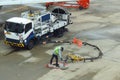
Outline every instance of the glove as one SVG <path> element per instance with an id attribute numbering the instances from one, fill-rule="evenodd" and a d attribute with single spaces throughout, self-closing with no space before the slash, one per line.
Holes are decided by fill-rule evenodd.
<path id="1" fill-rule="evenodd" d="M 60 57 L 61 61 L 63 61 L 62 57 L 61 59 Z"/>

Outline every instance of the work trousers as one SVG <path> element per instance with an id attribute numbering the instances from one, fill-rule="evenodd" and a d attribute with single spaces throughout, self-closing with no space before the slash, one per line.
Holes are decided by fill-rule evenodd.
<path id="1" fill-rule="evenodd" d="M 53 53 L 51 60 L 50 59 L 50 63 L 51 65 L 54 58 L 56 59 L 56 66 L 58 67 L 59 66 L 58 61 L 58 56 L 54 54 Z"/>

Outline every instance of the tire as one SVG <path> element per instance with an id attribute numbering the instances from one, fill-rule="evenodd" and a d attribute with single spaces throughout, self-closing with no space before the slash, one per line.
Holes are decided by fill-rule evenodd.
<path id="1" fill-rule="evenodd" d="M 32 40 L 31 39 L 27 46 L 27 49 L 30 50 L 34 47 L 34 41 Z"/>
<path id="2" fill-rule="evenodd" d="M 68 32 L 69 31 L 68 28 L 64 28 L 64 32 Z"/>
<path id="3" fill-rule="evenodd" d="M 64 31 L 62 27 L 59 31 L 59 33 L 58 37 L 62 37 L 64 33 Z"/>
<path id="4" fill-rule="evenodd" d="M 58 34 L 56 29 L 53 34 L 55 38 L 56 37 L 57 37 Z"/>
<path id="5" fill-rule="evenodd" d="M 64 32 L 63 33 L 63 29 L 61 28 L 59 29 L 54 31 L 54 36 L 60 38 L 58 37 L 62 37 Z"/>
<path id="6" fill-rule="evenodd" d="M 0 8 L 1 10 L 3 6 L 0 6 Z"/>
<path id="7" fill-rule="evenodd" d="M 80 6 L 79 9 L 79 10 L 83 10 L 84 8 Z"/>

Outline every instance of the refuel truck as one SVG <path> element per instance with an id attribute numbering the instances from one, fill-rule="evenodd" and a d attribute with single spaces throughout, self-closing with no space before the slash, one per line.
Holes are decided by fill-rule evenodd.
<path id="1" fill-rule="evenodd" d="M 53 9 L 49 12 L 32 11 L 28 11 L 21 13 L 21 17 L 13 17 L 7 20 L 6 20 L 4 29 L 5 39 L 5 44 L 7 44 L 13 47 L 23 47 L 28 49 L 32 49 L 33 48 L 35 43 L 38 41 L 42 41 L 42 40 L 47 38 L 45 37 L 51 38 L 49 37 L 63 35 L 64 31 L 65 33 L 66 27 L 67 25 L 71 24 L 70 17 L 71 14 L 65 9 L 60 7 L 57 7 Z"/>

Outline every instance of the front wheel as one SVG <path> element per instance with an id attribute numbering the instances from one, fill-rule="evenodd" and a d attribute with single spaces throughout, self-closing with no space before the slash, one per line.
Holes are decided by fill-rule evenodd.
<path id="1" fill-rule="evenodd" d="M 62 28 L 59 29 L 54 31 L 54 36 L 60 38 L 58 37 L 62 37 L 64 32 Z"/>
<path id="2" fill-rule="evenodd" d="M 80 5 L 79 10 L 82 10 L 85 9 L 81 6 Z"/>
<path id="3" fill-rule="evenodd" d="M 32 40 L 31 39 L 27 46 L 27 49 L 31 50 L 34 46 L 34 41 Z"/>
<path id="4" fill-rule="evenodd" d="M 3 6 L 0 6 L 0 8 L 1 10 Z"/>

